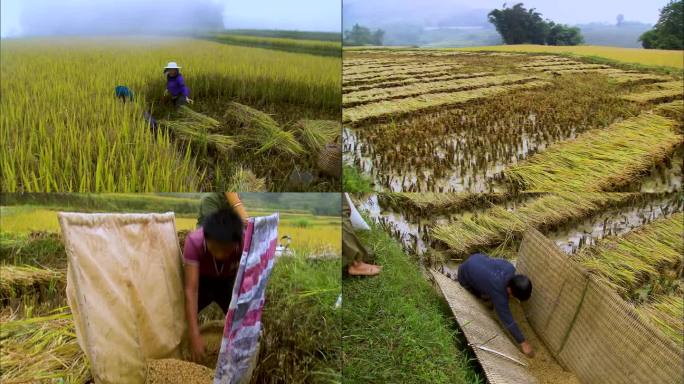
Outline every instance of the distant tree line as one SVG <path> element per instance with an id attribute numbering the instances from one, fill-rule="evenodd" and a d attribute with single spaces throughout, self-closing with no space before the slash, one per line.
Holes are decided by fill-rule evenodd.
<path id="1" fill-rule="evenodd" d="M 371 45 L 382 45 L 385 32 L 381 29 L 379 29 L 372 31 L 368 28 L 355 24 L 351 30 L 345 30 L 344 35 L 343 44 L 348 46 Z"/>
<path id="2" fill-rule="evenodd" d="M 652 29 L 642 34 L 639 39 L 645 49 L 665 49 L 680 50 L 684 49 L 684 0 L 678 1 L 671 1 L 661 10 L 659 20 Z"/>
<path id="3" fill-rule="evenodd" d="M 582 44 L 584 41 L 579 28 L 557 23 L 547 19 L 543 19 L 541 13 L 536 12 L 534 8 L 527 10 L 521 2 L 509 8 L 504 4 L 504 9 L 494 9 L 488 15 L 489 20 L 494 26 L 506 44 L 530 44 L 553 45 L 575 45 Z"/>

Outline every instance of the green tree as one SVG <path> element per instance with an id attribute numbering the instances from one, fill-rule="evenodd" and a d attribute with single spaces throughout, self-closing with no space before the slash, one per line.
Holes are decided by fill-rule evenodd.
<path id="1" fill-rule="evenodd" d="M 644 48 L 649 49 L 668 49 L 679 50 L 684 49 L 684 0 L 675 1 L 671 0 L 665 7 L 661 9 L 659 20 L 652 29 L 639 36 L 639 40 Z"/>
<path id="2" fill-rule="evenodd" d="M 382 29 L 377 29 L 372 35 L 372 44 L 377 45 L 382 45 L 385 32 L 386 31 L 380 30 Z"/>
<path id="3" fill-rule="evenodd" d="M 576 45 L 583 43 L 583 38 L 578 28 L 556 23 L 543 19 L 541 14 L 533 8 L 528 10 L 524 7 L 523 3 L 519 3 L 509 8 L 504 4 L 504 9 L 494 9 L 488 15 L 489 20 L 495 27 L 506 44 L 532 44 L 565 45 Z"/>
<path id="4" fill-rule="evenodd" d="M 352 46 L 353 45 L 382 45 L 382 41 L 384 37 L 384 30 L 378 29 L 373 32 L 368 28 L 355 24 L 351 30 L 344 30 L 344 44 Z"/>
<path id="5" fill-rule="evenodd" d="M 551 21 L 549 32 L 546 39 L 546 44 L 557 46 L 581 45 L 584 41 L 579 29 L 576 27 L 572 27 L 562 24 L 555 24 Z"/>
<path id="6" fill-rule="evenodd" d="M 489 20 L 495 27 L 506 44 L 523 44 L 527 43 L 538 44 L 544 44 L 549 27 L 547 23 L 543 20 L 540 13 L 536 12 L 534 8 L 527 10 L 521 2 L 510 8 L 496 9 L 491 11 L 488 15 Z"/>

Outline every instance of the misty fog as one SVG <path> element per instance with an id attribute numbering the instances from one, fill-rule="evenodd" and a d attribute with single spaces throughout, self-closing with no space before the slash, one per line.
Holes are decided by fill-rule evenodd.
<path id="1" fill-rule="evenodd" d="M 381 29 L 385 31 L 384 45 L 414 45 L 427 47 L 492 45 L 501 44 L 501 39 L 492 24 L 488 22 L 488 14 L 491 10 L 503 8 L 505 4 L 510 7 L 520 2 L 527 8 L 534 8 L 546 18 L 556 22 L 580 27 L 588 44 L 640 47 L 637 37 L 649 29 L 658 20 L 660 8 L 667 4 L 668 0 L 607 0 L 603 1 L 585 0 L 537 0 L 504 2 L 500 0 L 424 0 L 419 2 L 411 0 L 343 0 L 343 29 L 348 29 L 357 23 L 372 29 Z M 619 14 L 624 16 L 625 23 L 616 29 L 616 21 Z"/>
<path id="2" fill-rule="evenodd" d="M 250 1 L 234 0 L 65 0 L 61 1 L 45 0 L 2 0 L 2 37 L 12 37 L 58 35 L 102 35 L 188 33 L 226 28 L 285 29 L 308 31 L 340 31 L 341 10 L 339 0 L 254 0 Z"/>

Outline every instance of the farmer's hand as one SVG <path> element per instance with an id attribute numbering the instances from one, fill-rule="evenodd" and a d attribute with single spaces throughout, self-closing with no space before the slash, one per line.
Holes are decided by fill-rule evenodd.
<path id="1" fill-rule="evenodd" d="M 186 100 L 188 104 L 193 104 L 194 102 L 193 100 L 188 97 L 186 97 Z"/>
<path id="2" fill-rule="evenodd" d="M 191 336 L 191 350 L 192 360 L 196 362 L 201 361 L 205 356 L 205 345 L 202 337 L 199 333 Z"/>
<path id="3" fill-rule="evenodd" d="M 532 347 L 529 343 L 528 341 L 523 341 L 520 345 L 522 352 L 527 356 L 531 358 L 534 357 L 534 351 Z"/>
<path id="4" fill-rule="evenodd" d="M 167 96 L 169 94 L 168 89 L 165 89 L 163 93 L 163 96 Z"/>

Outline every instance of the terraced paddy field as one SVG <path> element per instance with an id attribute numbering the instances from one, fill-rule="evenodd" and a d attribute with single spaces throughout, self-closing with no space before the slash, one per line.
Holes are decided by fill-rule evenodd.
<path id="1" fill-rule="evenodd" d="M 683 346 L 681 316 L 684 287 L 683 268 L 684 234 L 684 194 L 680 192 L 649 194 L 639 193 L 569 192 L 512 194 L 504 193 L 482 194 L 458 193 L 386 193 L 355 195 L 361 212 L 401 243 L 408 254 L 413 255 L 425 266 L 437 269 L 448 277 L 454 278 L 459 263 L 473 253 L 483 252 L 515 261 L 523 232 L 529 228 L 535 228 L 554 241 L 570 260 L 579 264 L 610 286 L 626 301 L 635 306 L 640 315 L 651 322 L 673 342 Z"/>
<path id="2" fill-rule="evenodd" d="M 626 192 L 663 192 L 681 189 L 684 137 L 682 133 L 683 89 L 681 72 L 627 68 L 621 65 L 598 63 L 581 58 L 539 53 L 498 52 L 414 49 L 345 49 L 343 60 L 343 109 L 344 163 L 372 182 L 374 190 L 401 192 L 617 191 Z"/>

